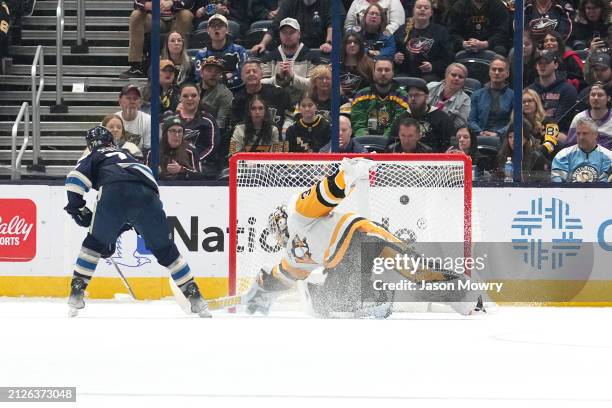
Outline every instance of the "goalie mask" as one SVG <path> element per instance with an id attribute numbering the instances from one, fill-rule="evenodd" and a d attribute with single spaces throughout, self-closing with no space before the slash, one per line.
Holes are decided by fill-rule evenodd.
<path id="1" fill-rule="evenodd" d="M 287 244 L 289 237 L 287 222 L 288 215 L 286 206 L 278 206 L 273 213 L 270 214 L 268 220 L 268 226 L 270 233 L 274 235 L 279 245 L 283 247 Z"/>
<path id="2" fill-rule="evenodd" d="M 106 128 L 100 125 L 88 130 L 86 136 L 86 143 L 88 148 L 92 151 L 97 148 L 101 147 L 110 146 L 115 146 L 114 138 L 110 131 Z"/>

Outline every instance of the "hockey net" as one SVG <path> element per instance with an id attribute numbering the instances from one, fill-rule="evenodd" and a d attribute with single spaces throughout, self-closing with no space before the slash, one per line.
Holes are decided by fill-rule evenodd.
<path id="1" fill-rule="evenodd" d="M 471 162 L 468 156 L 457 154 L 381 154 L 357 155 L 275 153 L 240 153 L 232 156 L 230 163 L 230 182 L 229 295 L 243 294 L 249 289 L 261 267 L 265 265 L 271 266 L 280 261 L 281 251 L 267 228 L 268 215 L 278 206 L 286 204 L 292 196 L 309 188 L 320 179 L 336 172 L 344 157 L 366 157 L 375 161 L 378 165 L 370 174 L 369 186 L 362 187 L 359 194 L 351 194 L 333 211 L 354 211 L 384 226 L 398 237 L 408 242 L 451 242 L 462 243 L 463 256 L 469 256 L 471 241 Z"/>

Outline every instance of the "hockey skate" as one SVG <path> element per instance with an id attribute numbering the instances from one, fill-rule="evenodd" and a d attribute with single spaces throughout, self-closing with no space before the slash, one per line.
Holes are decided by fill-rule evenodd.
<path id="1" fill-rule="evenodd" d="M 195 282 L 191 282 L 184 290 L 183 293 L 189 301 L 191 305 L 191 312 L 198 314 L 200 317 L 207 318 L 213 317 L 212 316 L 208 308 L 208 304 L 201 295 L 198 287 Z"/>
<path id="2" fill-rule="evenodd" d="M 83 309 L 85 307 L 84 298 L 85 291 L 84 290 L 85 284 L 82 278 L 73 278 L 71 285 L 71 290 L 68 301 L 69 309 L 69 317 L 74 317 L 78 315 L 79 309 Z"/>

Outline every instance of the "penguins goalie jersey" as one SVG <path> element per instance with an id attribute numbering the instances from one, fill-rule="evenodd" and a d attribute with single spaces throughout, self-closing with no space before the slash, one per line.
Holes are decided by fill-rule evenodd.
<path id="1" fill-rule="evenodd" d="M 280 263 L 273 268 L 272 273 L 276 278 L 295 280 L 306 279 L 311 271 L 319 267 L 333 268 L 341 261 L 350 243 L 354 233 L 358 230 L 391 242 L 402 242 L 382 227 L 353 212 L 342 213 L 333 210 L 345 197 L 344 171 L 339 172 L 318 182 L 309 189 L 293 197 L 287 205 L 289 238 Z"/>

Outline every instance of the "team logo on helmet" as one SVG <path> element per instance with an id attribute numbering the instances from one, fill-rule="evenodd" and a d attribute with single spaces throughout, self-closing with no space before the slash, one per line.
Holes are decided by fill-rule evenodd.
<path id="1" fill-rule="evenodd" d="M 114 138 L 111 132 L 106 128 L 100 125 L 88 130 L 86 135 L 86 139 L 87 147 L 92 151 L 97 148 L 101 147 L 110 146 L 115 146 Z"/>

